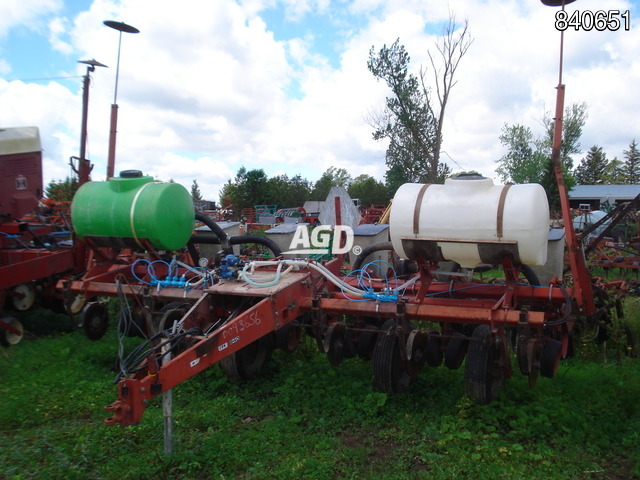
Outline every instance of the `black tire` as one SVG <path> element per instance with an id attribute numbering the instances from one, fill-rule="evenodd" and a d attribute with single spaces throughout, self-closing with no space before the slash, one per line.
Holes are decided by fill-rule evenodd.
<path id="1" fill-rule="evenodd" d="M 562 344 L 559 340 L 553 339 L 548 339 L 542 348 L 540 360 L 540 375 L 547 378 L 553 378 L 557 371 L 561 358 Z"/>
<path id="2" fill-rule="evenodd" d="M 118 330 L 120 334 L 129 337 L 137 337 L 146 338 L 146 324 L 144 316 L 134 311 L 128 306 L 123 305 L 120 310 L 118 322 Z"/>
<path id="3" fill-rule="evenodd" d="M 298 347 L 300 340 L 301 329 L 298 325 L 294 325 L 292 322 L 278 329 L 275 333 L 277 347 L 282 350 L 289 353 L 295 351 Z"/>
<path id="4" fill-rule="evenodd" d="M 374 351 L 378 334 L 377 332 L 369 331 L 359 332 L 356 347 L 357 355 L 364 360 L 372 360 Z M 376 330 L 378 329 L 375 325 L 367 324 L 363 328 L 367 330 Z"/>
<path id="5" fill-rule="evenodd" d="M 427 341 L 425 349 L 426 364 L 432 367 L 436 367 L 441 366 L 444 358 L 444 353 L 442 347 L 442 342 L 438 331 L 433 330 L 429 332 L 429 338 Z"/>
<path id="6" fill-rule="evenodd" d="M 226 376 L 231 380 L 237 382 L 242 382 L 256 378 L 261 372 L 264 366 L 270 358 L 272 350 L 263 339 L 258 339 L 241 349 L 222 359 L 219 363 L 221 369 Z"/>
<path id="7" fill-rule="evenodd" d="M 86 337 L 92 341 L 100 340 L 105 334 L 108 328 L 108 312 L 105 304 L 101 302 L 91 302 L 86 305 L 81 314 L 82 316 L 82 327 Z"/>
<path id="8" fill-rule="evenodd" d="M 373 363 L 374 389 L 384 393 L 404 393 L 409 391 L 412 385 L 414 377 L 408 371 L 405 364 L 401 357 L 400 346 L 394 333 L 386 333 L 393 330 L 396 326 L 396 322 L 393 318 L 385 322 L 382 328 L 382 331 L 378 336 L 374 350 Z"/>
<path id="9" fill-rule="evenodd" d="M 452 338 L 449 339 L 445 350 L 444 359 L 445 366 L 450 369 L 458 369 L 462 364 L 468 348 L 468 339 L 462 332 L 454 332 Z"/>
<path id="10" fill-rule="evenodd" d="M 500 390 L 504 388 L 505 380 L 504 367 L 500 350 L 497 344 L 497 340 L 492 334 L 489 325 L 480 325 L 475 328 L 469 347 L 465 368 L 465 392 L 472 400 L 479 404 L 486 404 L 496 399 Z"/>

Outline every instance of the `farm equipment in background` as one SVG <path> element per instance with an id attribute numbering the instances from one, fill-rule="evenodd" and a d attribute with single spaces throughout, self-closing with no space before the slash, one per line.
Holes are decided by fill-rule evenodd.
<path id="1" fill-rule="evenodd" d="M 384 214 L 388 207 L 384 205 L 372 205 L 369 207 L 361 207 L 362 215 L 360 224 L 368 224 L 379 223 Z"/>
<path id="2" fill-rule="evenodd" d="M 9 300 L 15 309 L 21 311 L 27 310 L 35 304 L 38 296 L 44 303 L 62 305 L 63 299 L 55 289 L 57 279 L 64 274 L 73 273 L 77 266 L 84 267 L 84 262 L 76 258 L 69 238 L 70 234 L 61 207 L 54 218 L 42 211 L 42 216 L 29 215 L 39 208 L 43 192 L 42 177 L 42 156 L 38 127 L 0 128 L 0 342 L 6 345 L 18 343 L 22 337 L 24 330 L 20 322 L 4 312 L 5 301 Z"/>

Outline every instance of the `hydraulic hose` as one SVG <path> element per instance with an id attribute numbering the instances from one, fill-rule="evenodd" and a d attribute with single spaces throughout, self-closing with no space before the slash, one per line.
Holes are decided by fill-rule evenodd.
<path id="1" fill-rule="evenodd" d="M 219 242 L 222 246 L 223 251 L 229 250 L 229 245 L 228 236 L 220 226 L 212 219 L 210 217 L 199 212 L 195 212 L 195 219 L 203 223 L 210 228 L 210 229 L 216 236 L 219 240 Z"/>
<path id="2" fill-rule="evenodd" d="M 274 257 L 279 257 L 282 253 L 280 247 L 271 239 L 263 236 L 255 235 L 243 235 L 239 236 L 228 237 L 227 241 L 229 245 L 236 245 L 253 243 L 262 245 L 268 248 L 273 253 Z M 192 235 L 190 242 L 201 244 L 220 244 L 221 242 L 219 238 L 206 235 Z"/>

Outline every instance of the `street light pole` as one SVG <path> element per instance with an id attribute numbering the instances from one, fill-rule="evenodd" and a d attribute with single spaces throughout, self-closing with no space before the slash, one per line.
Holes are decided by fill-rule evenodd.
<path id="1" fill-rule="evenodd" d="M 139 33 L 138 29 L 130 25 L 120 22 L 107 20 L 102 23 L 109 27 L 119 31 L 119 37 L 115 85 L 114 96 L 114 100 L 111 106 L 110 132 L 109 139 L 108 161 L 107 168 L 107 180 L 114 176 L 116 140 L 117 128 L 117 118 L 118 112 L 117 97 L 119 73 L 119 68 L 121 47 L 122 33 Z"/>
<path id="2" fill-rule="evenodd" d="M 89 178 L 92 167 L 89 161 L 86 157 L 87 129 L 88 117 L 89 89 L 90 83 L 90 73 L 94 71 L 96 66 L 101 67 L 108 67 L 94 59 L 90 60 L 82 60 L 77 63 L 87 64 L 87 70 L 85 75 L 83 78 L 83 102 L 81 130 L 80 151 L 78 162 L 78 166 L 75 170 L 78 177 L 79 184 L 80 186 L 89 181 Z"/>

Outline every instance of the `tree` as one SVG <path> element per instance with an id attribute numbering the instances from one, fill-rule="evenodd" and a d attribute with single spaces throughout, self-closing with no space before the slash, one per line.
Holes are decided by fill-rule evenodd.
<path id="1" fill-rule="evenodd" d="M 236 211 L 240 213 L 243 208 L 251 207 L 257 204 L 262 204 L 267 203 L 264 198 L 268 196 L 267 191 L 267 177 L 263 169 L 255 169 L 247 171 L 243 165 L 237 172 L 235 179 L 231 180 L 224 184 L 220 194 L 220 199 L 229 198 Z"/>
<path id="2" fill-rule="evenodd" d="M 434 105 L 426 80 L 426 70 L 421 67 L 419 77 L 408 72 L 410 57 L 398 39 L 389 47 L 385 44 L 376 55 L 373 46 L 369 53 L 368 68 L 377 79 L 385 81 L 391 90 L 393 96 L 387 97 L 383 113 L 371 117 L 370 122 L 374 129 L 373 138 L 377 140 L 388 139 L 389 143 L 386 154 L 386 164 L 389 169 L 399 165 L 406 173 L 407 180 L 415 182 L 437 182 L 439 174 L 438 170 L 445 112 L 451 90 L 456 83 L 454 77 L 460 61 L 472 43 L 467 31 L 468 21 L 461 27 L 456 26 L 455 17 L 450 17 L 443 35 L 437 43 L 436 47 L 441 57 L 442 66 L 438 68 L 432 54 L 428 52 L 435 79 L 435 88 L 438 105 Z"/>
<path id="3" fill-rule="evenodd" d="M 576 169 L 574 174 L 577 184 L 582 185 L 593 185 L 605 183 L 605 178 L 607 173 L 608 163 L 605 152 L 604 154 L 601 147 L 594 144 L 588 152 L 586 156 L 580 163 Z"/>
<path id="4" fill-rule="evenodd" d="M 269 196 L 267 203 L 276 204 L 283 208 L 292 207 L 299 207 L 303 205 L 305 201 L 310 198 L 311 188 L 311 183 L 299 175 L 290 178 L 286 175 L 275 176 L 269 179 L 267 183 L 267 192 Z"/>
<path id="5" fill-rule="evenodd" d="M 625 160 L 623 165 L 624 183 L 629 184 L 636 184 L 640 183 L 640 152 L 637 147 L 636 141 L 634 138 L 629 145 L 629 150 L 623 151 Z"/>
<path id="6" fill-rule="evenodd" d="M 588 105 L 583 102 L 579 104 L 575 103 L 565 108 L 562 125 L 562 141 L 560 151 L 560 160 L 567 173 L 573 169 L 573 160 L 571 156 L 581 153 L 580 142 L 582 131 L 588 117 Z M 553 144 L 553 139 L 555 123 L 548 112 L 543 119 L 543 123 L 546 129 L 546 136 L 539 145 L 539 149 L 551 152 Z"/>
<path id="7" fill-rule="evenodd" d="M 388 205 L 389 197 L 387 189 L 383 183 L 378 181 L 370 175 L 362 174 L 355 178 L 350 184 L 347 191 L 351 198 L 359 198 L 361 205 L 367 206 L 374 205 Z"/>
<path id="8" fill-rule="evenodd" d="M 506 146 L 508 150 L 506 154 L 498 160 L 499 166 L 496 171 L 504 183 L 513 183 L 517 184 L 528 183 L 540 183 L 542 178 L 546 162 L 545 156 L 536 154 L 533 134 L 530 128 L 518 124 L 510 126 L 505 124 L 499 139 L 502 145 Z"/>
<path id="9" fill-rule="evenodd" d="M 603 179 L 605 184 L 622 184 L 626 183 L 623 167 L 623 162 L 616 157 L 607 163 L 606 170 Z"/>
<path id="10" fill-rule="evenodd" d="M 545 130 L 543 137 L 536 139 L 530 129 L 521 125 L 504 126 L 500 139 L 504 146 L 508 148 L 507 154 L 496 161 L 499 165 L 496 170 L 504 182 L 522 183 L 531 182 L 539 183 L 544 187 L 548 197 L 551 210 L 558 210 L 560 206 L 559 194 L 551 157 L 554 123 L 547 112 L 542 119 Z M 580 152 L 580 139 L 583 127 L 587 117 L 587 104 L 573 104 L 565 109 L 563 120 L 563 140 L 560 153 L 564 176 L 564 180 L 567 190 L 571 189 L 575 181 L 570 173 L 573 163 L 571 156 Z"/>
<path id="11" fill-rule="evenodd" d="M 194 201 L 198 201 L 202 200 L 202 196 L 196 179 L 194 179 L 191 188 L 191 194 L 192 198 Z"/>
<path id="12" fill-rule="evenodd" d="M 399 187 L 406 183 L 410 183 L 411 181 L 405 169 L 399 164 L 397 164 L 392 166 L 386 171 L 385 176 L 385 183 L 387 190 L 389 198 L 393 198 L 395 194 Z"/>
<path id="13" fill-rule="evenodd" d="M 58 180 L 60 181 L 52 180 L 45 188 L 45 197 L 58 202 L 71 202 L 75 193 L 79 187 L 78 177 L 74 176 L 68 176 L 63 180 Z"/>
<path id="14" fill-rule="evenodd" d="M 333 186 L 342 186 L 346 189 L 352 181 L 351 177 L 347 171 L 342 168 L 331 167 L 326 170 L 315 184 L 311 192 L 311 198 L 314 200 L 324 200 Z"/>

